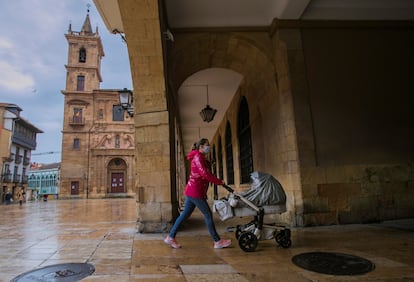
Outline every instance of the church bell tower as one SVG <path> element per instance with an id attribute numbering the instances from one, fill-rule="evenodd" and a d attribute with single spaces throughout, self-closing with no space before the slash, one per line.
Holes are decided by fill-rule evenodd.
<path id="1" fill-rule="evenodd" d="M 100 88 L 100 83 L 102 79 L 100 70 L 101 66 L 101 60 L 104 55 L 101 39 L 97 29 L 94 33 L 92 31 L 89 14 L 89 9 L 80 32 L 72 31 L 71 23 L 69 26 L 68 32 L 65 36 L 68 42 L 69 47 L 68 52 L 68 62 L 66 66 L 67 73 L 65 93 L 82 94 L 87 93 Z"/>
<path id="2" fill-rule="evenodd" d="M 100 83 L 102 82 L 101 71 L 101 60 L 104 55 L 102 43 L 97 28 L 95 32 L 92 31 L 88 8 L 87 14 L 82 27 L 80 31 L 73 31 L 70 23 L 67 34 L 65 34 L 68 44 L 68 60 L 65 66 L 66 70 L 66 86 L 62 93 L 64 96 L 64 115 L 62 135 L 62 151 L 60 192 L 62 196 L 67 195 L 74 195 L 84 198 L 88 198 L 89 190 L 88 184 L 89 178 L 88 168 L 90 164 L 90 136 L 89 132 L 94 125 L 94 91 L 100 90 Z"/>

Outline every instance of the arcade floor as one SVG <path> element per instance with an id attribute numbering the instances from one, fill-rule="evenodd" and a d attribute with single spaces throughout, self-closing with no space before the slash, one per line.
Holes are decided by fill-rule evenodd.
<path id="1" fill-rule="evenodd" d="M 292 247 L 285 249 L 277 246 L 275 240 L 260 240 L 255 252 L 244 252 L 240 248 L 233 232 L 228 232 L 228 227 L 247 222 L 251 218 L 239 218 L 221 222 L 216 214 L 214 215 L 217 228 L 223 238 L 232 239 L 232 247 L 224 249 L 214 249 L 201 215 L 196 213 L 186 222 L 176 239 L 182 245 L 182 249 L 172 249 L 163 242 L 164 234 L 136 234 L 136 205 L 134 199 L 115 199 L 93 200 L 54 200 L 46 202 L 29 202 L 22 204 L 0 205 L 0 281 L 49 281 L 38 277 L 26 275 L 48 266 L 75 263 L 86 263 L 93 266 L 95 271 L 81 281 L 170 281 L 358 281 L 414 281 L 414 219 L 399 220 L 373 224 L 318 227 L 292 228 Z M 364 274 L 354 275 L 334 275 L 307 270 L 292 263 L 292 257 L 306 252 L 329 252 L 347 254 L 363 258 L 373 263 L 374 269 Z M 78 281 L 67 277 L 50 281 Z"/>

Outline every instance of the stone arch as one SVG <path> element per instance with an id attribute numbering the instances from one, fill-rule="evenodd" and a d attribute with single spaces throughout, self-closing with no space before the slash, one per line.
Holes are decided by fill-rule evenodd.
<path id="1" fill-rule="evenodd" d="M 268 97 L 274 97 L 276 101 L 279 92 L 277 86 L 277 74 L 274 63 L 274 53 L 273 44 L 268 33 L 263 31 L 257 33 L 253 32 L 183 32 L 179 33 L 175 32 L 175 42 L 169 46 L 168 53 L 168 83 L 172 91 L 170 94 L 178 98 L 178 90 L 185 82 L 190 77 L 197 73 L 208 69 L 219 68 L 234 71 L 242 76 L 242 81 L 241 85 L 249 105 L 255 110 L 266 110 L 260 104 L 265 105 L 269 105 Z M 260 112 L 252 113 L 250 122 L 254 123 Z M 232 128 L 235 121 L 231 120 Z M 273 100 L 269 103 L 275 103 Z"/>
<path id="2" fill-rule="evenodd" d="M 201 70 L 215 67 L 229 69 L 239 73 L 248 81 L 251 81 L 250 77 L 254 76 L 258 68 L 266 69 L 266 73 L 271 73 L 271 80 L 276 80 L 276 71 L 274 67 L 272 55 L 272 45 L 270 39 L 266 40 L 258 41 L 251 37 L 246 33 L 221 32 L 215 33 L 177 33 L 176 39 L 169 52 L 170 56 L 169 63 L 169 81 L 175 92 L 185 80 L 188 77 Z M 264 31 L 263 34 L 268 35 Z"/>
<path id="3" fill-rule="evenodd" d="M 266 31 L 226 32 L 222 31 L 214 32 L 175 32 L 175 42 L 169 46 L 168 73 L 168 82 L 173 95 L 178 95 L 178 90 L 187 78 L 205 69 L 220 68 L 231 70 L 243 76 L 239 89 L 226 112 L 225 117 L 219 126 L 216 137 L 224 134 L 226 120 L 230 121 L 232 131 L 236 130 L 238 101 L 239 96 L 245 96 L 249 105 L 252 140 L 254 169 L 276 175 L 287 191 L 289 198 L 289 213 L 282 216 L 290 222 L 295 222 L 294 218 L 301 199 L 296 199 L 298 188 L 291 183 L 299 183 L 300 179 L 299 174 L 293 174 L 289 167 L 291 162 L 290 157 L 296 150 L 296 144 L 291 136 L 285 134 L 287 129 L 294 128 L 294 121 L 291 117 L 293 108 L 290 103 L 291 95 L 289 70 L 280 57 L 285 58 L 287 52 L 280 52 L 279 42 L 273 40 Z M 241 184 L 235 183 L 236 189 L 245 189 Z M 238 148 L 239 144 L 235 141 L 234 147 Z M 239 164 L 235 161 L 234 166 Z"/>

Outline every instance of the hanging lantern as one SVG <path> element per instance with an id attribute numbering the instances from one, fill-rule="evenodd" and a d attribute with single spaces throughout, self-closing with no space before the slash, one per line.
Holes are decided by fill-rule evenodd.
<path id="1" fill-rule="evenodd" d="M 212 121 L 213 120 L 215 115 L 217 112 L 217 110 L 210 107 L 209 103 L 208 90 L 208 85 L 206 85 L 206 90 L 207 90 L 206 94 L 207 100 L 207 104 L 205 108 L 204 108 L 200 111 L 200 115 L 203 121 L 208 123 Z"/>

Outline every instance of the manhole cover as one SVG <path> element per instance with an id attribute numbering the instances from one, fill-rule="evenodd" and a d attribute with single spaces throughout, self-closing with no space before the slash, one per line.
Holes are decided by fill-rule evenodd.
<path id="1" fill-rule="evenodd" d="M 70 282 L 74 281 L 78 281 L 92 274 L 96 270 L 92 264 L 84 263 L 66 263 L 64 264 L 60 264 L 52 265 L 30 271 L 26 272 L 14 278 L 11 282 L 29 282 L 31 281 L 42 282 L 65 281 Z"/>
<path id="2" fill-rule="evenodd" d="M 368 260 L 363 258 L 351 255 L 339 253 L 317 252 L 310 252 L 297 255 L 292 258 L 292 262 L 296 265 L 302 268 L 312 271 L 320 273 L 335 275 L 357 275 L 366 273 L 372 271 L 376 266 Z"/>

